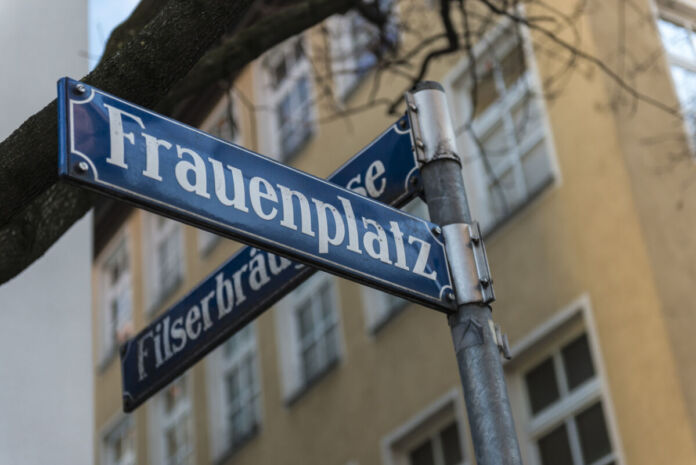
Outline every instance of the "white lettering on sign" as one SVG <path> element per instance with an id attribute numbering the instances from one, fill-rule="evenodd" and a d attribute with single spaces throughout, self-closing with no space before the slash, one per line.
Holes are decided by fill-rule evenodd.
<path id="1" fill-rule="evenodd" d="M 125 156 L 124 139 L 128 140 L 131 144 L 135 145 L 135 138 L 133 132 L 124 133 L 123 126 L 123 116 L 126 116 L 137 122 L 144 130 L 145 128 L 141 118 L 121 110 L 108 104 L 104 104 L 107 110 L 109 118 L 110 138 L 110 156 L 105 160 L 109 163 L 127 169 L 128 167 L 125 162 Z"/>
<path id="2" fill-rule="evenodd" d="M 230 215 L 249 215 L 267 222 L 273 222 L 293 234 L 312 239 L 317 254 L 324 255 L 340 248 L 375 262 L 437 282 L 437 273 L 430 263 L 431 244 L 424 238 L 415 236 L 412 228 L 394 221 L 383 224 L 379 219 L 356 215 L 350 195 L 336 195 L 332 198 L 317 199 L 301 191 L 301 186 L 289 186 L 271 182 L 262 175 L 249 174 L 234 164 L 233 158 L 221 160 L 195 150 L 152 135 L 140 117 L 104 103 L 108 113 L 110 148 L 107 163 L 124 170 L 132 170 L 135 164 L 133 149 L 139 149 L 143 160 L 139 160 L 137 174 L 154 182 L 176 181 L 172 185 L 187 193 L 229 208 Z M 232 318 L 235 310 L 256 293 L 262 293 L 272 280 L 293 264 L 290 260 L 262 250 L 251 248 L 247 260 L 233 272 L 218 271 L 200 299 L 176 315 L 167 315 L 135 340 L 138 378 L 141 382 L 148 377 L 148 367 L 158 368 L 195 341 L 199 340 L 220 321 Z M 357 194 L 378 199 L 387 189 L 386 168 L 382 161 L 376 160 L 346 183 L 346 188 Z"/>
<path id="3" fill-rule="evenodd" d="M 365 173 L 365 186 L 362 185 L 362 174 L 358 174 L 349 180 L 346 186 L 346 188 L 361 195 L 376 198 L 383 194 L 383 193 L 386 188 L 386 179 L 382 178 L 381 181 L 379 178 L 384 176 L 386 170 L 382 161 L 376 160 L 369 165 Z"/>
<path id="4" fill-rule="evenodd" d="M 284 228 L 287 232 L 314 241 L 316 254 L 323 255 L 342 249 L 372 261 L 437 282 L 437 272 L 430 262 L 431 244 L 428 237 L 418 237 L 416 231 L 424 231 L 395 221 L 384 224 L 379 219 L 356 215 L 350 195 L 336 195 L 332 198 L 318 199 L 301 191 L 301 187 L 272 183 L 261 174 L 245 173 L 243 168 L 234 165 L 234 158 L 216 159 L 193 149 L 152 135 L 140 117 L 104 103 L 108 114 L 110 149 L 106 162 L 122 170 L 133 170 L 132 164 L 140 166 L 136 173 L 151 182 L 175 181 L 172 185 L 187 193 L 228 208 L 231 216 L 248 215 Z M 148 377 L 146 360 L 157 368 L 186 347 L 187 343 L 196 341 L 218 321 L 228 318 L 249 296 L 262 291 L 278 275 L 293 263 L 289 260 L 261 250 L 252 249 L 247 263 L 227 275 L 221 272 L 214 276 L 210 291 L 181 315 L 165 317 L 136 341 L 139 380 Z M 377 198 L 384 194 L 387 185 L 385 164 L 376 159 L 362 172 L 350 179 L 345 187 L 357 194 Z M 144 160 L 133 160 L 136 148 Z"/>
<path id="5" fill-rule="evenodd" d="M 145 146 L 145 168 L 141 174 L 155 181 L 162 182 L 161 155 L 166 151 L 174 151 L 177 158 L 173 174 L 179 186 L 185 191 L 268 221 L 278 221 L 280 226 L 316 239 L 318 254 L 328 254 L 333 248 L 344 247 L 349 251 L 435 281 L 438 273 L 427 268 L 431 245 L 425 240 L 409 234 L 405 239 L 419 251 L 414 263 L 407 263 L 404 235 L 397 222 L 391 221 L 387 229 L 374 218 L 356 217 L 350 199 L 337 195 L 336 202 L 313 198 L 281 184 L 274 185 L 262 176 L 248 176 L 239 168 L 212 158 L 203 156 L 192 149 L 147 134 L 141 118 L 104 103 L 108 113 L 111 150 L 107 162 L 123 169 L 130 169 L 126 159 L 125 140 L 134 146 L 139 142 L 135 133 L 124 131 L 124 118 L 132 119 L 142 130 L 140 136 Z M 254 290 L 267 282 L 267 270 L 257 261 L 237 271 L 231 280 L 218 281 L 217 301 L 220 317 L 231 310 L 233 294 L 236 306 L 246 299 L 241 286 L 242 279 L 254 279 Z M 385 165 L 377 159 L 364 172 L 349 180 L 346 187 L 356 193 L 377 198 L 386 188 Z M 198 338 L 201 309 L 197 309 L 198 316 L 181 323 L 173 322 L 177 326 L 176 341 Z M 206 159 L 212 172 L 212 191 L 209 183 Z"/>
<path id="6" fill-rule="evenodd" d="M 223 272 L 219 272 L 214 279 L 213 289 L 202 297 L 199 303 L 190 307 L 185 314 L 176 318 L 172 321 L 169 315 L 155 325 L 154 330 L 149 330 L 136 341 L 138 375 L 139 382 L 148 377 L 145 360 L 154 356 L 155 369 L 159 367 L 173 356 L 185 348 L 186 344 L 197 339 L 217 322 L 229 316 L 235 308 L 246 300 L 244 292 L 245 287 L 255 292 L 263 292 L 263 287 L 271 281 L 272 277 L 276 276 L 293 263 L 289 260 L 258 249 L 251 249 L 249 263 L 245 264 L 230 277 L 225 277 Z M 217 308 L 217 312 L 211 310 L 211 305 Z M 247 279 L 242 279 L 248 270 Z"/>

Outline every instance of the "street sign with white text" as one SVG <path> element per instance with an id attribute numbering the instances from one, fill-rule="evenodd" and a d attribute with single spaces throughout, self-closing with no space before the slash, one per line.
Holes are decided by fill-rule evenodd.
<path id="1" fill-rule="evenodd" d="M 269 252 L 250 247 L 244 247 L 196 286 L 183 298 L 162 314 L 137 335 L 124 344 L 121 355 L 124 410 L 131 411 L 278 301 L 314 273 L 315 269 L 280 258 Z M 407 118 L 403 117 L 331 175 L 328 180 L 385 203 L 400 207 L 419 193 L 419 173 L 411 144 Z M 138 354 L 144 350 L 155 354 L 154 335 L 178 320 L 184 321 L 190 309 L 197 306 L 208 305 L 212 321 L 206 337 L 188 341 L 175 353 L 158 365 L 153 358 L 144 358 L 142 370 L 148 375 L 140 380 Z M 268 274 L 269 279 L 261 286 L 253 288 L 243 281 L 241 294 L 246 297 L 228 314 L 219 319 L 217 295 L 221 292 L 219 276 L 238 276 L 251 266 L 255 260 L 266 264 L 268 270 L 275 266 L 275 271 Z"/>
<path id="2" fill-rule="evenodd" d="M 59 172 L 62 177 L 159 213 L 377 288 L 439 310 L 447 311 L 453 307 L 447 296 L 451 286 L 444 245 L 438 236 L 437 226 L 345 189 L 107 94 L 94 88 L 65 78 L 59 81 Z M 231 276 L 216 275 L 216 293 L 190 308 L 184 317 L 151 332 L 152 341 L 160 341 L 153 352 L 139 350 L 139 368 L 150 358 L 159 366 L 189 340 L 196 340 L 212 327 L 213 314 L 210 302 L 215 297 L 218 319 L 229 314 L 246 299 L 244 288 L 260 289 L 275 275 L 283 272 L 291 262 L 269 254 L 250 254 L 248 265 Z M 140 369 L 138 375 L 142 381 L 149 374 Z"/>

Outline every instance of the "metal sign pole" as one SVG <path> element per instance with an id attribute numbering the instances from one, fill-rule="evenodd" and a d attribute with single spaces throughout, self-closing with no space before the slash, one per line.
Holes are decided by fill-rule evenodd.
<path id="1" fill-rule="evenodd" d="M 457 311 L 448 316 L 461 379 L 477 463 L 481 465 L 518 465 L 522 463 L 500 358 L 502 352 L 509 357 L 507 341 L 493 321 L 489 304 L 494 299 L 488 266 L 478 225 L 472 221 L 467 201 L 459 157 L 456 153 L 455 139 L 444 90 L 437 82 L 422 82 L 406 95 L 414 145 L 421 168 L 423 184 L 431 221 L 441 226 L 456 293 Z"/>

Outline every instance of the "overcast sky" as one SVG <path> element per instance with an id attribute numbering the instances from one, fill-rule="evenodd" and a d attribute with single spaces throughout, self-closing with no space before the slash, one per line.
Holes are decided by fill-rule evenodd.
<path id="1" fill-rule="evenodd" d="M 103 52 L 104 47 L 111 31 L 127 17 L 139 2 L 139 0 L 89 0 L 88 9 L 88 18 L 89 66 L 90 70 L 96 65 Z"/>

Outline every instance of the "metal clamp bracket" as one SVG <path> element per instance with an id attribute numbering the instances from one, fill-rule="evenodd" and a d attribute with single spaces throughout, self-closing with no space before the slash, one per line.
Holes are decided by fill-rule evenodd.
<path id="1" fill-rule="evenodd" d="M 457 301 L 459 305 L 471 303 L 489 303 L 495 300 L 491 276 L 486 253 L 478 223 L 473 221 L 473 224 L 457 223 L 444 226 L 442 230 L 445 241 L 445 245 Z"/>
<path id="2" fill-rule="evenodd" d="M 421 165 L 437 160 L 444 159 L 454 160 L 461 165 L 461 161 L 454 149 L 454 138 L 453 134 L 448 137 L 437 137 L 430 133 L 442 131 L 447 129 L 437 125 L 435 121 L 420 121 L 419 116 L 419 111 L 413 94 L 407 91 L 405 98 L 407 105 L 407 113 L 411 127 L 412 147 L 416 154 L 416 158 Z M 424 136 L 431 140 L 441 140 L 445 142 L 438 147 L 426 147 L 424 140 Z M 442 108 L 436 108 L 430 109 L 436 111 L 446 111 L 446 105 Z"/>

